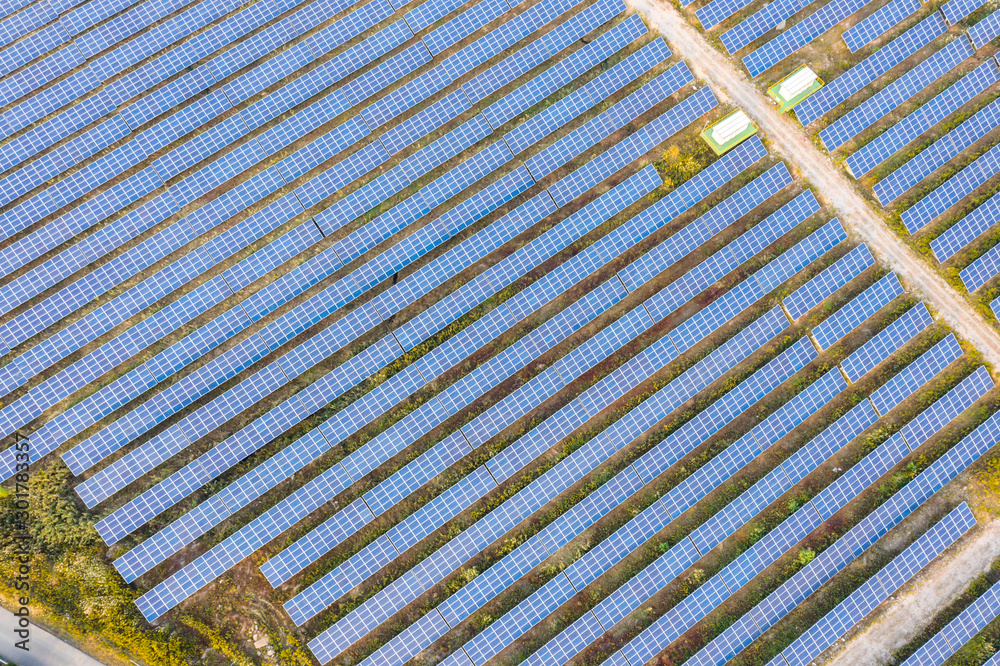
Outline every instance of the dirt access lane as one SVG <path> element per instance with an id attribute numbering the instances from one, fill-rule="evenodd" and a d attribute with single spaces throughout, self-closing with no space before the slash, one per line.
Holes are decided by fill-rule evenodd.
<path id="1" fill-rule="evenodd" d="M 858 664 L 886 664 L 893 654 L 916 636 L 932 616 L 927 609 L 941 610 L 964 592 L 977 576 L 988 571 L 992 563 L 1000 554 L 1000 521 L 994 521 L 977 530 L 963 544 L 960 550 L 950 549 L 918 574 L 915 584 L 908 584 L 870 617 L 868 626 L 845 643 L 839 642 L 826 653 L 829 658 L 828 666 L 854 666 Z"/>
<path id="2" fill-rule="evenodd" d="M 863 198 L 857 194 L 847 176 L 813 145 L 797 122 L 778 114 L 770 101 L 756 89 L 747 76 L 707 42 L 670 4 L 653 0 L 626 0 L 627 4 L 640 11 L 683 57 L 697 76 L 708 82 L 720 100 L 739 106 L 755 121 L 780 155 L 794 165 L 817 188 L 817 194 L 832 205 L 843 225 L 862 240 L 935 310 L 937 315 L 983 354 L 984 359 L 1000 372 L 1000 336 L 961 295 L 949 285 L 915 252 L 899 240 Z"/>

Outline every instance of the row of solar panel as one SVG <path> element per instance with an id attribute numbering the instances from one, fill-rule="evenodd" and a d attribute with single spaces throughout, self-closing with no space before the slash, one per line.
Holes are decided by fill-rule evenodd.
<path id="1" fill-rule="evenodd" d="M 580 229 L 578 233 L 586 233 L 587 229 L 585 227 L 584 229 Z M 513 257 L 514 260 L 518 259 L 517 257 Z M 543 239 L 538 239 L 541 240 L 545 240 Z M 570 238 L 569 240 L 571 240 Z M 502 282 L 501 284 L 503 284 Z"/>
<path id="2" fill-rule="evenodd" d="M 343 34 L 342 33 L 340 42 L 352 36 L 351 34 Z M 247 76 L 251 76 L 255 79 L 253 80 L 258 80 L 260 77 L 252 73 L 247 75 Z M 229 91 L 229 97 L 232 98 L 236 95 L 233 91 Z M 191 156 L 189 154 L 185 153 L 185 159 L 186 159 L 190 161 L 191 160 Z M 237 97 L 237 99 L 242 99 L 248 96 L 244 94 Z M 363 30 L 368 25 L 361 25 L 360 27 L 359 25 L 359 30 Z M 202 138 L 206 135 L 202 135 L 199 139 L 199 140 L 206 141 L 206 139 Z M 168 174 L 162 174 L 161 172 L 161 177 L 166 177 L 170 175 Z M 335 42 L 328 45 L 331 47 L 336 46 Z M 144 134 L 152 136 L 156 134 L 155 133 L 151 134 L 148 132 Z M 491 39 L 495 36 L 491 35 L 487 37 Z M 232 137 L 228 135 L 227 139 L 232 139 Z M 158 161 L 158 163 L 163 161 L 163 157 L 162 159 Z M 258 89 L 264 85 L 262 84 L 258 88 Z M 272 61 L 267 61 L 270 62 L 274 62 Z M 351 18 L 350 16 L 347 18 Z M 284 56 L 280 56 L 278 57 L 282 57 Z M 253 92 L 255 91 L 250 91 Z M 339 109 L 342 110 L 344 109 Z M 254 126 L 256 125 L 251 125 Z"/>
<path id="3" fill-rule="evenodd" d="M 385 602 L 385 600 L 376 598 L 376 599 L 371 602 L 372 603 L 380 604 Z M 338 642 L 342 642 L 349 639 L 346 639 L 338 638 L 337 640 Z M 658 419 L 654 418 L 650 420 L 654 423 Z M 630 441 L 630 438 L 626 438 L 625 441 Z M 636 433 L 632 433 L 632 435 L 638 434 Z M 650 423 L 646 425 L 651 425 L 651 423 Z M 606 431 L 609 432 L 614 432 L 612 431 Z M 657 415 L 661 415 L 663 414 L 659 414 Z M 683 400 L 680 401 L 683 402 Z M 349 641 L 352 642 L 354 641 Z M 342 647 L 344 646 L 339 646 Z M 328 653 L 331 654 L 333 653 Z"/>
<path id="4" fill-rule="evenodd" d="M 943 663 L 974 637 L 1000 614 L 1000 588 L 994 586 L 989 588 L 907 659 L 902 663 L 908 666 L 938 666 Z"/>
<path id="5" fill-rule="evenodd" d="M 72 455 L 73 453 L 72 458 L 76 458 L 78 454 L 71 451 Z M 92 458 L 92 453 L 88 453 L 87 456 Z M 93 460 L 88 461 L 92 464 L 95 460 L 91 459 Z M 69 461 L 71 465 L 73 464 L 73 460 Z M 286 374 L 291 374 L 287 371 L 286 369 Z M 294 374 L 300 374 L 300 372 L 298 372 Z M 82 467 L 81 470 L 85 468 L 86 467 Z M 108 452 L 102 452 L 106 454 Z M 240 391 L 236 391 L 237 393 Z"/>
<path id="6" fill-rule="evenodd" d="M 275 304 L 271 304 L 275 306 L 278 304 L 276 303 Z M 343 246 L 341 246 L 341 249 L 343 249 Z M 287 300 L 287 299 L 288 298 L 284 299 Z M 418 153 L 421 154 L 423 153 Z"/>
<path id="7" fill-rule="evenodd" d="M 1000 432 L 997 428 L 996 419 L 991 418 L 869 515 L 782 585 L 766 599 L 708 644 L 693 657 L 695 664 L 720 664 L 735 656 L 762 634 L 773 626 L 792 609 L 858 556 L 881 536 L 900 521 L 992 446 Z M 954 394 L 954 390 L 939 402 L 945 402 Z M 960 406 L 955 414 L 959 413 L 965 408 Z"/>
<path id="8" fill-rule="evenodd" d="M 584 559 L 594 557 L 599 563 L 596 571 L 588 565 L 583 579 L 579 580 L 573 574 L 580 563 L 575 564 L 565 571 L 569 580 L 556 580 L 549 583 L 499 621 L 466 645 L 464 654 L 453 655 L 449 663 L 464 663 L 465 655 L 471 657 L 474 663 L 481 663 L 500 650 L 542 618 L 586 585 L 601 572 L 607 570 L 632 548 L 627 548 L 609 561 L 607 551 L 600 548 L 587 554 Z M 431 642 L 437 639 L 447 630 L 447 626 L 440 627 L 439 618 L 425 618 L 368 658 L 371 663 L 401 663 Z M 547 663 L 558 655 L 559 660 L 564 661 L 571 657 L 591 640 L 603 633 L 601 626 L 588 617 L 582 621 L 583 625 L 579 622 L 553 641 L 549 642 L 541 651 L 528 660 L 535 660 L 539 663 Z M 614 610 L 605 611 L 601 606 L 594 612 L 603 612 L 598 617 L 603 626 L 609 627 L 635 607 L 624 607 L 628 604 L 639 604 L 649 595 L 638 596 L 633 585 L 641 587 L 649 584 L 641 573 L 640 577 L 634 578 L 627 589 L 619 591 L 610 601 Z M 784 432 L 777 433 L 770 442 L 771 444 L 809 414 L 804 414 L 797 420 L 788 421 L 789 411 L 783 411 L 761 426 L 788 427 Z M 699 497 L 691 498 L 690 486 L 683 484 L 675 489 L 678 500 L 683 504 L 665 516 L 668 523 L 671 516 L 676 517 Z M 706 412 L 681 430 L 689 429 L 702 435 L 706 433 L 703 426 L 698 423 L 699 418 L 711 422 L 719 418 L 710 412 Z M 821 387 L 827 400 L 845 385 L 836 372 L 826 376 L 838 386 L 833 392 Z M 686 561 L 677 571 L 683 570 L 698 557 L 696 550 L 685 540 L 684 549 L 694 554 L 693 559 Z M 723 532 L 716 540 L 701 544 L 698 548 L 704 553 L 726 536 Z M 901 454 L 880 470 L 884 471 L 910 450 L 903 444 Z M 659 578 L 665 572 L 657 570 L 655 580 L 669 581 L 673 577 Z M 705 472 L 710 478 L 720 473 L 711 468 L 705 468 Z M 814 397 L 804 393 L 800 398 L 804 402 L 813 402 Z M 668 561 L 675 554 L 671 553 L 657 561 L 657 564 Z M 818 388 L 830 383 L 825 380 L 817 383 L 813 388 Z M 442 610 L 444 616 L 449 624 L 454 625 L 447 612 Z M 733 471 L 746 463 L 745 458 L 733 467 Z M 668 442 L 674 441 L 675 437 L 684 437 L 681 433 L 670 438 Z M 759 453 L 756 442 L 750 450 Z M 427 619 L 435 619 L 430 624 L 439 626 L 429 627 Z M 607 613 L 620 613 L 617 619 Z M 723 457 L 717 460 L 734 464 Z M 948 342 L 958 348 L 952 337 Z M 716 481 L 720 483 L 727 477 L 724 475 Z M 855 491 L 857 492 L 867 486 L 867 482 Z M 766 506 L 770 501 L 764 501 L 759 507 Z M 506 564 L 506 560 L 495 566 L 499 567 Z M 819 403 L 814 406 L 813 411 L 823 404 Z M 736 529 L 737 525 L 732 525 L 730 533 Z M 484 603 L 489 599 L 483 599 L 476 606 Z M 986 374 L 987 384 L 992 385 Z M 843 433 L 837 432 L 838 437 L 843 437 Z M 635 546 L 635 540 L 631 540 L 631 546 Z M 636 662 L 641 663 L 647 655 Z M 837 509 L 833 508 L 827 516 Z M 741 445 L 732 445 L 738 449 Z M 664 501 L 671 502 L 669 497 Z M 831 438 L 831 443 L 837 438 Z M 662 507 L 655 507 L 662 511 Z M 740 443 L 746 441 L 745 437 Z M 783 472 L 780 478 L 784 478 Z"/>
<path id="9" fill-rule="evenodd" d="M 641 22 L 640 23 L 641 25 Z"/>
<path id="10" fill-rule="evenodd" d="M 485 417 L 480 417 L 466 427 L 468 431 L 467 437 L 469 441 L 475 445 L 480 444 L 499 432 L 499 429 L 495 423 L 491 425 L 487 433 L 483 433 L 482 429 L 476 422 L 487 422 L 492 418 L 492 414 Z M 550 381 L 552 386 L 550 395 L 560 388 L 573 377 L 578 376 L 580 371 L 573 371 L 563 368 L 558 373 L 562 379 L 545 379 L 544 383 L 548 384 Z M 586 267 L 586 272 L 591 272 L 600 266 L 600 260 L 596 265 L 593 261 L 586 259 L 578 262 L 576 257 L 574 260 L 567 263 L 566 267 L 575 262 Z M 532 404 L 525 409 L 518 409 L 522 412 L 532 408 L 541 402 L 547 395 L 539 395 L 538 390 L 532 390 Z M 624 233 L 614 234 L 597 245 L 606 244 L 607 240 L 615 241 L 614 235 L 625 236 L 631 239 L 634 238 L 635 232 L 631 230 L 629 230 L 627 226 L 619 231 L 626 232 Z M 787 182 L 778 181 L 778 183 L 772 184 L 768 196 L 773 192 L 776 184 L 779 189 Z M 307 561 L 300 561 L 296 572 L 314 560 L 310 559 Z M 276 583 L 272 576 L 268 576 L 273 585 L 284 581 L 288 578 L 279 578 Z M 620 253 L 626 248 L 619 245 L 612 252 Z M 755 206 L 759 201 L 759 199 L 755 201 L 742 203 L 742 205 L 746 205 Z M 598 250 L 597 254 L 608 254 L 608 249 Z M 298 554 L 290 554 L 286 557 L 294 558 L 298 558 Z M 517 310 L 517 303 L 513 303 L 510 308 Z M 385 434 L 392 437 L 392 429 Z M 285 555 L 278 559 L 283 562 Z M 552 281 L 548 281 L 548 286 L 552 285 Z M 418 435 L 422 435 L 426 430 L 418 433 Z M 787 171 L 783 174 L 787 179 Z M 559 270 L 568 273 L 563 268 Z M 646 322 L 646 327 L 652 322 Z M 406 475 L 406 470 L 400 473 Z M 404 443 L 404 445 L 408 444 L 410 440 Z M 403 429 L 407 429 L 404 423 Z M 392 483 L 391 479 L 386 483 Z M 593 413 L 593 408 L 589 410 Z M 784 171 L 783 167 L 780 168 Z M 412 429 L 408 432 L 412 432 Z"/>
<path id="11" fill-rule="evenodd" d="M 483 528 L 474 526 L 436 552 L 406 575 L 385 588 L 311 642 L 310 647 L 319 659 L 325 662 L 372 629 L 442 577 L 462 564 L 466 559 L 529 515 L 534 508 L 530 505 L 523 510 L 514 499 L 482 520 Z M 752 351 L 741 341 L 738 345 L 739 352 L 729 349 L 723 350 L 736 356 L 719 367 L 718 361 L 712 359 L 716 372 L 702 370 L 712 367 L 700 364 L 677 379 L 644 404 L 668 414 L 712 381 L 723 371 Z M 608 442 L 602 435 L 560 463 L 553 471 L 559 470 L 561 466 L 574 464 L 597 448 L 606 450 L 608 455 L 631 441 L 631 436 L 621 440 L 620 433 L 607 431 Z M 539 506 L 557 495 L 566 486 L 553 484 L 547 474 L 521 491 L 514 498 L 537 497 L 537 493 L 546 490 Z M 299 615 L 310 609 L 312 599 L 296 596 L 292 612 Z M 549 437 L 536 456 L 574 429 L 575 425 L 560 430 L 555 438 Z M 784 328 L 788 323 L 781 321 L 780 312 L 772 311 L 769 325 Z M 497 516 L 491 529 L 488 524 L 490 515 Z M 585 466 L 583 472 L 591 471 L 592 466 Z M 618 442 L 608 450 L 606 446 Z M 484 648 L 490 649 L 488 640 Z"/>
<path id="12" fill-rule="evenodd" d="M 622 533 L 633 532 L 631 521 L 597 548 L 569 566 L 561 575 L 550 581 L 463 646 L 464 652 L 477 664 L 481 664 L 502 650 L 532 627 L 535 623 L 603 574 L 630 552 L 635 538 L 622 539 Z M 681 447 L 676 456 L 680 458 L 728 423 L 723 414 L 732 419 L 790 377 L 817 354 L 806 338 L 801 340 L 755 373 L 723 398 L 671 436 L 670 440 Z M 662 526 L 683 511 L 672 504 L 675 498 L 684 504 L 693 503 L 699 496 L 689 497 L 672 492 L 656 505 L 657 522 Z M 700 553 L 686 540 L 681 554 L 671 553 L 672 567 L 684 560 L 694 561 Z M 606 620 L 625 609 L 623 605 L 633 602 L 634 596 L 616 600 L 613 608 L 600 608 Z M 761 451 L 751 437 L 753 452 L 746 454 L 752 457 Z M 728 473 L 736 472 L 736 464 L 731 461 Z M 626 470 L 625 475 L 634 475 L 633 470 Z M 695 482 L 705 482 L 700 478 Z"/>
<path id="13" fill-rule="evenodd" d="M 820 520 L 816 520 L 810 509 L 805 509 L 806 516 L 793 515 L 782 526 L 726 567 L 716 578 L 699 588 L 686 600 L 658 620 L 624 648 L 621 653 L 635 663 L 643 663 L 666 647 L 697 620 L 746 583 L 770 563 L 897 463 L 911 450 L 927 439 L 918 436 L 926 431 L 925 424 L 933 420 L 941 427 L 965 409 L 992 387 L 992 382 L 984 369 L 967 378 L 933 409 L 947 408 L 949 415 L 944 421 L 930 410 L 909 425 L 917 427 L 910 431 L 915 443 L 907 447 L 902 435 L 895 435 L 830 487 L 814 498 Z M 734 633 L 748 633 L 744 622 L 736 624 L 695 656 L 697 663 L 723 663 L 750 642 L 734 646 Z M 892 526 L 880 521 L 879 529 L 869 533 L 864 544 L 855 544 L 855 557 Z M 953 338 L 948 338 L 920 358 L 929 360 L 937 356 L 944 345 L 955 344 Z M 766 540 L 774 534 L 781 545 L 775 550 Z M 774 621 L 749 636 L 750 641 Z M 909 511 L 897 512 L 896 523 Z M 899 402 L 912 394 L 912 390 L 898 397 Z M 781 534 L 782 529 L 796 530 L 791 534 Z M 935 361 L 938 368 L 942 361 Z M 667 577 L 661 584 L 669 582 Z"/>
<path id="14" fill-rule="evenodd" d="M 363 459 L 365 460 L 365 465 L 372 465 L 377 464 L 377 461 L 373 463 L 367 454 L 358 459 L 360 460 Z M 370 466 L 364 470 L 359 473 L 362 475 L 370 470 Z M 392 454 L 392 450 L 391 452 L 385 454 L 385 458 Z"/>

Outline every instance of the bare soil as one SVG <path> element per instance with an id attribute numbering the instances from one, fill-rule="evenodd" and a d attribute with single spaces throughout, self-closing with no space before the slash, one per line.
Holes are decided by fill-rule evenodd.
<path id="1" fill-rule="evenodd" d="M 995 559 L 1000 556 L 1000 521 L 995 520 L 977 526 L 961 541 L 959 550 L 950 550 L 934 561 L 910 584 L 883 604 L 869 620 L 866 627 L 828 651 L 830 666 L 851 666 L 857 664 L 879 664 L 889 662 L 893 654 L 916 636 L 924 626 L 966 590 L 978 576 L 987 572 Z"/>

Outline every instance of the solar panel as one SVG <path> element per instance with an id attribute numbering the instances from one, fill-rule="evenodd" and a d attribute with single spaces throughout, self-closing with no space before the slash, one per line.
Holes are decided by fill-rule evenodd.
<path id="1" fill-rule="evenodd" d="M 911 448 L 915 450 L 947 425 L 957 416 L 993 388 L 994 384 L 985 368 L 980 367 L 915 418 L 902 429 L 901 433 Z"/>
<path id="2" fill-rule="evenodd" d="M 820 36 L 837 24 L 866 5 L 866 0 L 833 0 L 777 37 L 741 59 L 752 77 L 756 77 L 780 62 L 799 49 Z"/>
<path id="3" fill-rule="evenodd" d="M 941 12 L 952 26 L 967 17 L 985 4 L 985 0 L 951 0 L 941 6 Z"/>
<path id="4" fill-rule="evenodd" d="M 822 349 L 827 349 L 903 292 L 902 286 L 893 272 L 881 279 L 812 330 L 813 335 Z"/>
<path id="5" fill-rule="evenodd" d="M 949 336 L 924 353 L 897 375 L 871 394 L 870 399 L 880 414 L 886 414 L 930 380 L 963 353 L 953 336 Z"/>
<path id="6" fill-rule="evenodd" d="M 919 0 L 894 0 L 847 30 L 841 35 L 851 53 L 855 53 L 883 35 L 902 21 L 917 11 L 921 6 Z"/>
<path id="7" fill-rule="evenodd" d="M 942 664 L 965 644 L 973 638 L 1000 614 L 1000 588 L 993 586 L 980 595 L 973 603 L 964 609 L 934 636 L 902 663 L 907 666 L 928 666 Z"/>
<path id="8" fill-rule="evenodd" d="M 851 174 L 858 178 L 866 175 L 931 127 L 951 114 L 1000 79 L 1000 74 L 993 60 L 989 60 L 951 85 L 904 119 L 899 121 L 884 133 L 847 158 L 846 163 Z"/>
<path id="9" fill-rule="evenodd" d="M 512 451 L 517 457 L 512 459 L 524 460 L 526 463 L 525 456 L 529 458 L 537 453 L 527 453 L 534 447 L 543 447 L 537 452 L 539 453 L 549 446 L 551 442 L 561 438 L 558 433 L 565 433 L 573 427 L 573 423 L 580 422 L 571 418 L 572 410 L 563 409 L 559 412 L 557 416 L 564 415 L 563 418 L 569 418 L 570 420 L 562 425 L 554 432 L 550 432 L 537 444 L 531 444 L 523 453 L 518 451 L 519 446 L 515 445 L 512 449 L 508 449 L 501 453 L 497 458 L 502 458 Z M 599 438 L 599 440 L 593 443 L 596 447 L 588 445 L 579 450 L 547 473 L 546 476 L 551 476 L 560 473 L 560 470 L 564 464 L 568 464 L 581 458 L 589 457 L 591 453 L 600 450 L 605 451 L 601 455 L 609 455 L 615 451 L 618 447 L 606 447 L 604 438 Z M 353 636 L 357 635 L 357 630 L 349 628 L 353 625 L 341 623 L 336 634 L 329 630 L 322 635 L 328 637 L 324 642 L 323 650 L 329 650 L 329 642 L 335 641 L 341 644 L 348 640 L 353 640 Z M 447 546 L 445 552 L 438 559 L 438 563 L 430 563 L 434 567 L 441 567 L 446 566 L 449 571 L 461 562 L 450 562 L 445 565 L 444 562 L 451 556 L 447 554 Z M 494 469 L 494 477 L 499 473 L 503 478 L 507 478 L 510 473 L 503 471 L 502 464 L 493 468 L 492 464 L 495 464 L 497 459 L 491 462 L 491 469 Z M 564 487 L 571 482 L 575 475 L 567 479 L 563 479 L 556 488 Z M 524 495 L 535 486 L 544 481 L 544 475 L 543 478 L 520 493 L 518 496 Z M 531 506 L 541 506 L 547 500 L 536 499 Z M 587 464 L 588 468 L 595 464 L 598 460 L 592 459 Z M 529 512 L 533 509 L 518 509 L 518 515 L 524 515 L 520 512 L 527 511 Z M 374 608 L 372 612 L 377 612 L 380 616 L 383 611 L 374 611 Z M 738 362 L 736 358 L 730 362 Z M 721 372 L 720 368 L 715 372 Z M 531 440 L 531 434 L 527 438 Z M 366 627 L 371 625 L 366 623 Z M 386 600 L 390 597 L 385 596 Z M 380 604 L 385 602 L 376 602 Z M 462 556 L 467 558 L 467 555 Z"/>
<path id="10" fill-rule="evenodd" d="M 960 450 L 937 461 L 906 486 L 904 492 L 899 492 L 852 528 L 831 547 L 823 551 L 810 563 L 693 657 L 692 662 L 700 666 L 721 664 L 731 658 L 777 622 L 821 585 L 863 552 L 892 527 L 898 523 L 985 450 L 985 442 L 999 433 L 995 422 L 987 422 L 958 446 Z"/>
<path id="11" fill-rule="evenodd" d="M 682 86 L 694 79 L 685 63 L 680 63 L 580 127 L 574 130 L 527 160 L 525 164 L 534 176 L 539 179 L 550 173 L 592 146 L 605 137 L 628 123 L 663 100 Z"/>
<path id="12" fill-rule="evenodd" d="M 803 7 L 802 0 L 776 0 L 763 7 L 745 20 L 721 35 L 720 40 L 729 53 L 733 54 L 750 44 L 798 12 Z"/>
<path id="13" fill-rule="evenodd" d="M 1000 102 L 994 101 L 983 108 L 970 118 L 964 121 L 874 186 L 874 190 L 879 202 L 885 205 L 895 200 L 944 164 L 956 156 L 1000 124 Z"/>
<path id="14" fill-rule="evenodd" d="M 912 308 L 874 337 L 849 355 L 841 364 L 844 371 L 851 381 L 855 382 L 932 324 L 932 319 L 925 305 L 920 304 Z"/>
<path id="15" fill-rule="evenodd" d="M 453 44 L 483 26 L 502 15 L 510 9 L 506 2 L 502 0 L 484 0 L 431 32 L 422 38 L 430 53 L 436 56 Z"/>
<path id="16" fill-rule="evenodd" d="M 969 293 L 976 291 L 1000 273 L 1000 247 L 994 246 L 961 271 L 959 275 Z"/>
<path id="17" fill-rule="evenodd" d="M 957 202 L 971 193 L 1000 171 L 1000 147 L 995 147 L 982 155 L 901 214 L 901 219 L 909 232 L 914 233 L 943 213 Z"/>
<path id="18" fill-rule="evenodd" d="M 911 69 L 885 88 L 821 131 L 820 136 L 828 150 L 835 150 L 872 125 L 918 93 L 952 70 L 960 63 L 974 53 L 966 39 L 956 39 Z"/>
<path id="19" fill-rule="evenodd" d="M 483 110 L 483 114 L 494 128 L 498 128 L 508 121 L 516 117 L 590 68 L 624 47 L 633 39 L 634 28 L 629 28 L 621 24 L 610 30 L 505 96 Z M 601 0 L 578 14 L 546 37 L 546 47 L 553 58 L 564 47 L 617 14 L 625 11 L 625 5 L 619 0 Z M 548 44 L 550 38 L 561 42 L 556 44 Z"/>
<path id="20" fill-rule="evenodd" d="M 617 90 L 669 57 L 670 53 L 663 40 L 655 40 L 627 58 L 610 70 L 603 73 L 591 82 L 533 116 L 503 136 L 514 153 L 520 153 L 598 103 Z M 603 94 L 596 94 L 598 86 L 603 89 Z"/>
<path id="21" fill-rule="evenodd" d="M 967 32 L 968 36 L 977 50 L 994 40 L 1000 33 L 1000 12 L 993 12 L 982 20 L 971 27 Z"/>
<path id="22" fill-rule="evenodd" d="M 866 245 L 862 244 L 852 250 L 785 298 L 782 302 L 792 319 L 797 320 L 875 263 L 874 259 Z"/>
<path id="23" fill-rule="evenodd" d="M 704 87 L 692 94 L 663 114 L 650 122 L 641 129 L 565 177 L 552 186 L 548 190 L 558 205 L 564 205 L 647 152 L 699 118 L 717 105 L 718 101 L 710 88 Z"/>
<path id="24" fill-rule="evenodd" d="M 747 0 L 713 0 L 694 12 L 705 30 L 709 30 L 747 6 L 752 3 Z"/>
<path id="25" fill-rule="evenodd" d="M 818 119 L 868 86 L 881 76 L 904 61 L 947 30 L 947 26 L 938 14 L 931 15 L 884 46 L 867 58 L 854 66 L 796 105 L 795 112 L 801 123 L 807 125 Z"/>
<path id="26" fill-rule="evenodd" d="M 833 610 L 822 618 L 780 653 L 789 666 L 796 666 L 808 663 L 860 621 L 872 610 L 977 523 L 967 505 L 963 503 L 946 516 L 876 574 L 853 592 Z"/>

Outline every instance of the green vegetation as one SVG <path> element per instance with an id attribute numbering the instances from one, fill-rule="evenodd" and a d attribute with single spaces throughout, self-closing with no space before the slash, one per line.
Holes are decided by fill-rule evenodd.
<path id="1" fill-rule="evenodd" d="M 140 594 L 129 588 L 115 569 L 109 564 L 100 547 L 100 540 L 91 522 L 79 509 L 71 487 L 72 473 L 58 459 L 30 475 L 30 519 L 27 524 L 34 551 L 31 559 L 32 609 L 41 606 L 67 618 L 77 630 L 79 638 L 97 636 L 112 649 L 151 665 L 175 665 L 214 662 L 201 660 L 202 650 L 197 636 L 188 631 L 166 628 L 151 632 L 133 602 Z M 0 574 L 5 595 L 10 598 L 21 595 L 14 588 L 17 562 L 14 536 L 20 527 L 14 495 L 8 494 L 0 499 L 0 548 L 3 552 Z"/>

